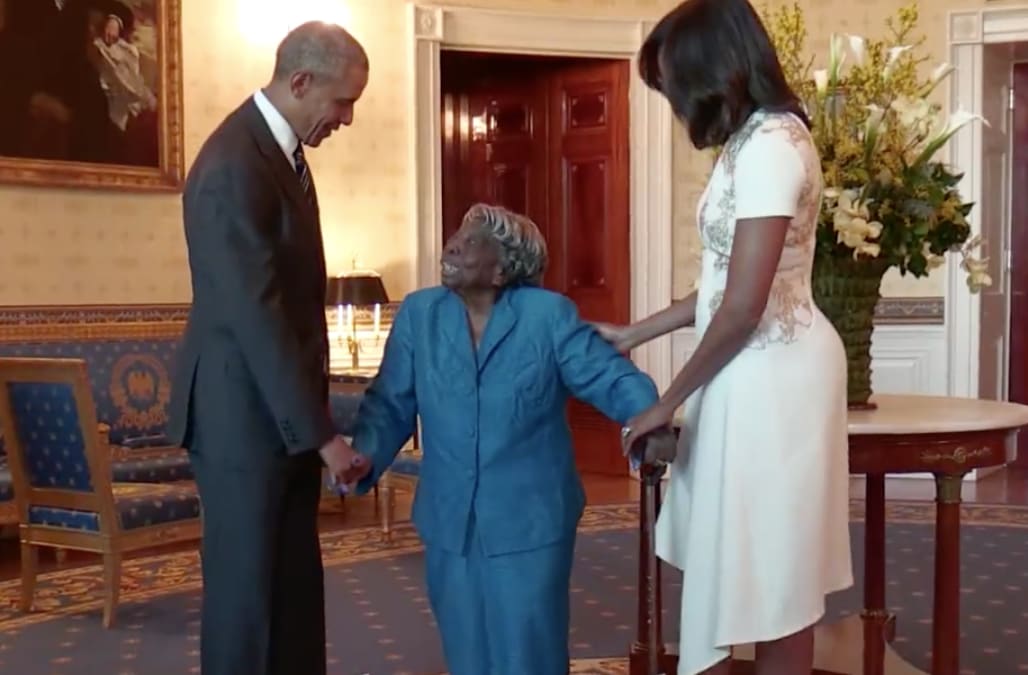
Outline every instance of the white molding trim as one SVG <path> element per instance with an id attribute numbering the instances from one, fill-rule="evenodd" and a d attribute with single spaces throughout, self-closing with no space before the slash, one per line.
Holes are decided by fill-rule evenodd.
<path id="1" fill-rule="evenodd" d="M 949 59 L 955 68 L 949 88 L 950 109 L 962 109 L 981 115 L 983 111 L 983 52 L 985 44 L 1028 41 L 1028 6 L 1003 6 L 992 8 L 948 12 Z M 954 396 L 977 397 L 980 365 L 980 297 L 969 292 L 957 256 L 948 256 L 946 311 L 948 394 Z M 960 187 L 967 200 L 977 204 L 970 217 L 972 235 L 981 233 L 981 226 L 976 217 L 980 212 L 978 205 L 983 197 L 982 178 L 984 167 L 984 141 L 981 124 L 970 124 L 959 131 L 949 143 L 949 161 L 965 173 Z"/>
<path id="2" fill-rule="evenodd" d="M 444 48 L 513 53 L 551 54 L 633 59 L 652 25 L 645 20 L 574 17 L 408 3 L 408 28 L 410 69 L 409 106 L 413 112 L 408 141 L 412 168 L 411 203 L 414 270 L 413 288 L 438 284 L 438 262 L 442 248 L 440 51 Z M 631 311 L 634 321 L 667 307 L 672 297 L 672 169 L 671 146 L 672 116 L 669 105 L 656 93 L 648 89 L 637 76 L 632 78 L 629 91 L 630 149 Z M 661 391 L 669 385 L 672 377 L 670 340 L 658 340 L 632 354 L 638 366 L 653 377 Z"/>
<path id="3" fill-rule="evenodd" d="M 885 325 L 876 326 L 872 339 L 872 384 L 874 391 L 882 393 L 903 394 L 946 395 L 947 383 L 943 363 L 947 357 L 946 328 L 942 325 Z M 673 366 L 675 373 L 682 367 L 698 345 L 698 340 L 694 330 L 690 328 L 677 331 L 672 335 Z"/>

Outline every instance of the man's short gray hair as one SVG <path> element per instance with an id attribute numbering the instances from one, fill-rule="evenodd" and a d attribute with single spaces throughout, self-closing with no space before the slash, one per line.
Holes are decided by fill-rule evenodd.
<path id="1" fill-rule="evenodd" d="M 362 45 L 348 32 L 340 26 L 318 21 L 312 21 L 300 25 L 290 31 L 278 46 L 274 71 L 274 78 L 280 80 L 288 79 L 295 72 L 306 71 L 316 75 L 335 77 L 341 76 L 349 65 L 368 67 L 368 57 Z"/>
<path id="2" fill-rule="evenodd" d="M 503 207 L 478 203 L 474 205 L 468 210 L 463 219 L 463 225 L 477 226 L 499 244 L 500 258 L 505 284 L 509 286 L 525 285 L 540 286 L 548 261 L 548 252 L 545 240 L 536 224 L 526 216 L 515 213 Z"/>

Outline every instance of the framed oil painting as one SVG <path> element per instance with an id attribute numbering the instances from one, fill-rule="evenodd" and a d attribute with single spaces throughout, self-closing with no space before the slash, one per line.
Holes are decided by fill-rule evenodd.
<path id="1" fill-rule="evenodd" d="M 180 0 L 0 0 L 0 80 L 3 84 L 3 103 L 0 107 L 0 182 L 35 185 L 149 190 L 177 190 L 182 186 L 183 150 Z"/>

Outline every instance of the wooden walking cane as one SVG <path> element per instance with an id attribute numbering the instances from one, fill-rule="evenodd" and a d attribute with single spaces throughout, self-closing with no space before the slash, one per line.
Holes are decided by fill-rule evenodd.
<path id="1" fill-rule="evenodd" d="M 662 457 L 646 457 L 646 440 L 640 439 L 630 453 L 633 467 L 639 472 L 641 487 L 640 493 L 637 606 L 637 623 L 636 638 L 631 648 L 629 659 L 629 675 L 666 675 L 674 668 L 665 653 L 661 624 L 660 571 L 655 544 L 655 525 L 660 505 L 660 482 L 666 471 L 667 464 Z M 629 434 L 629 430 L 625 427 L 622 431 L 623 438 Z"/>
<path id="2" fill-rule="evenodd" d="M 661 610 L 659 598 L 660 588 L 657 582 L 659 576 L 658 561 L 655 544 L 655 524 L 659 499 L 659 484 L 666 471 L 666 464 L 661 463 L 656 465 L 644 465 L 640 467 L 641 476 L 643 480 L 643 490 L 648 493 L 643 500 L 645 511 L 643 515 L 645 522 L 645 551 L 648 582 L 646 590 L 647 637 L 648 675 L 666 675 L 661 663 L 664 649 L 660 617 Z"/>

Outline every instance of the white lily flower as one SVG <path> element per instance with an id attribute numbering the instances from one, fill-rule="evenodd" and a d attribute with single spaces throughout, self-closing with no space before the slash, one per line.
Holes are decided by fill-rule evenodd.
<path id="1" fill-rule="evenodd" d="M 813 76 L 817 93 L 824 95 L 827 91 L 829 78 L 827 69 L 819 69 L 814 71 Z"/>
<path id="2" fill-rule="evenodd" d="M 869 154 L 873 153 L 878 141 L 879 133 L 885 117 L 885 109 L 875 104 L 870 104 L 866 106 L 869 111 L 864 130 L 864 136 L 865 152 Z"/>
<path id="3" fill-rule="evenodd" d="M 932 91 L 946 78 L 955 70 L 955 67 L 951 64 L 947 62 L 942 62 L 933 70 L 930 79 L 930 83 L 926 93 L 930 93 Z"/>
<path id="4" fill-rule="evenodd" d="M 866 42 L 863 37 L 855 35 L 848 35 L 848 40 L 850 53 L 853 55 L 855 65 L 859 67 L 864 65 L 866 61 Z"/>
<path id="5" fill-rule="evenodd" d="M 954 135 L 962 128 L 972 121 L 980 121 L 989 127 L 988 122 L 980 115 L 960 109 L 952 113 L 944 126 L 934 132 L 921 153 L 913 164 L 918 165 L 928 160 Z"/>
<path id="6" fill-rule="evenodd" d="M 909 46 L 897 46 L 889 49 L 887 57 L 887 62 L 883 70 L 883 76 L 885 79 L 889 79 L 897 66 L 899 60 L 905 52 L 909 51 L 913 47 Z"/>

